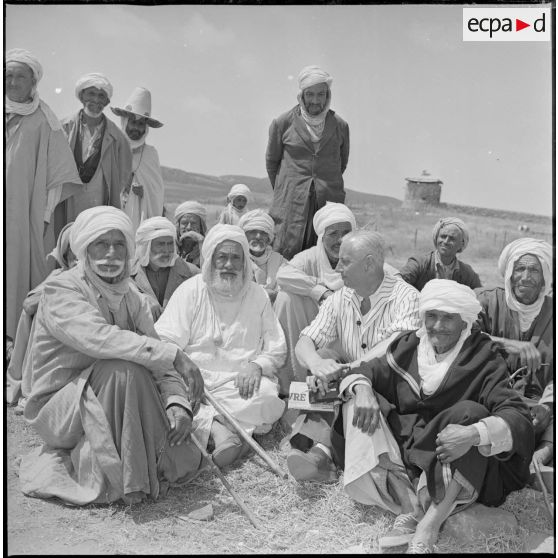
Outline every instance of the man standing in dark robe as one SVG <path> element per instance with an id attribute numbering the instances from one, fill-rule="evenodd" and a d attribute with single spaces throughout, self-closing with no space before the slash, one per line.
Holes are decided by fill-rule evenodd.
<path id="1" fill-rule="evenodd" d="M 312 225 L 314 214 L 328 201 L 344 203 L 345 197 L 343 174 L 347 165 L 349 153 L 349 125 L 330 108 L 332 76 L 317 66 L 307 66 L 298 75 L 299 90 L 297 105 L 274 120 L 269 128 L 269 139 L 266 154 L 266 167 L 273 191 L 273 200 L 270 212 L 277 226 L 274 249 L 289 260 L 301 251 L 316 245 L 317 237 Z"/>

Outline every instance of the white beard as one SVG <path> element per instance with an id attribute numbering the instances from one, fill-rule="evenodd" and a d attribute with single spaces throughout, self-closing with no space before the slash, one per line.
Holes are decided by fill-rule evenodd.
<path id="1" fill-rule="evenodd" d="M 234 298 L 239 295 L 245 283 L 242 272 L 233 277 L 228 275 L 222 276 L 219 271 L 213 270 L 211 274 L 211 289 L 221 296 Z"/>
<path id="2" fill-rule="evenodd" d="M 250 241 L 249 244 L 249 249 L 251 254 L 256 257 L 262 256 L 266 251 L 267 247 L 268 244 L 256 241 Z"/>
<path id="3" fill-rule="evenodd" d="M 85 105 L 83 109 L 86 115 L 92 118 L 98 118 L 103 112 L 103 110 L 97 113 L 90 111 Z"/>
<path id="4" fill-rule="evenodd" d="M 123 260 L 112 260 L 108 261 L 103 259 L 99 260 L 95 260 L 89 259 L 89 263 L 93 272 L 99 276 L 103 278 L 112 278 L 117 277 L 122 274 L 125 268 L 126 262 Z M 116 270 L 112 271 L 101 270 L 99 267 L 103 265 L 118 265 L 118 268 Z"/>
<path id="5" fill-rule="evenodd" d="M 170 267 L 174 265 L 176 259 L 173 254 L 165 257 L 150 255 L 150 263 L 160 268 Z"/>

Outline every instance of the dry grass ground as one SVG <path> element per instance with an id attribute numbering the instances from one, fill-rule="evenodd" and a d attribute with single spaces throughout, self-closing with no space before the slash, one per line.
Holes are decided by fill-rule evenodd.
<path id="1" fill-rule="evenodd" d="M 170 490 L 165 498 L 128 507 L 118 504 L 78 508 L 66 506 L 59 501 L 47 501 L 25 497 L 20 491 L 17 475 L 17 458 L 40 443 L 39 439 L 11 407 L 7 412 L 8 453 L 7 458 L 8 554 L 292 554 L 361 552 L 378 553 L 377 539 L 391 524 L 393 516 L 376 508 L 355 503 L 344 494 L 341 483 L 326 485 L 315 483 L 298 484 L 293 479 L 283 480 L 273 474 L 261 459 L 253 454 L 224 471 L 226 478 L 265 527 L 260 531 L 255 530 L 216 476 L 208 470 L 188 485 Z M 525 536 L 535 531 L 552 533 L 553 527 L 545 511 L 542 494 L 528 488 L 511 495 L 503 507 L 517 516 L 520 526 L 516 533 L 481 537 L 464 544 L 442 534 L 437 545 L 437 551 L 447 553 L 521 552 Z M 286 430 L 278 423 L 271 433 L 257 439 L 285 471 L 286 452 L 279 445 Z M 215 515 L 213 521 L 201 522 L 179 519 L 191 511 L 210 503 L 214 506 Z"/>

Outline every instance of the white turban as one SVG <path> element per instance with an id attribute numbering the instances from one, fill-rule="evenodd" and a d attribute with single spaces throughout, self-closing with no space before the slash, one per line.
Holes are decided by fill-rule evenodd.
<path id="1" fill-rule="evenodd" d="M 109 206 L 99 206 L 87 209 L 78 214 L 71 229 L 70 238 L 70 246 L 79 261 L 85 261 L 87 248 L 95 239 L 109 231 L 115 229 L 121 231 L 124 235 L 126 240 L 128 251 L 128 258 L 131 259 L 134 254 L 134 239 L 133 226 L 131 220 L 122 210 Z"/>
<path id="2" fill-rule="evenodd" d="M 272 241 L 274 237 L 274 221 L 270 215 L 262 209 L 258 208 L 247 212 L 241 218 L 238 224 L 244 231 L 257 230 L 265 232 L 270 238 Z"/>
<path id="3" fill-rule="evenodd" d="M 241 228 L 235 225 L 221 224 L 215 224 L 208 232 L 201 249 L 201 270 L 203 279 L 207 285 L 211 282 L 212 260 L 213 254 L 218 245 L 225 241 L 233 241 L 239 243 L 242 247 L 244 255 L 244 277 L 246 285 L 251 279 L 252 275 L 251 258 L 250 260 L 249 245 L 245 233 Z"/>
<path id="4" fill-rule="evenodd" d="M 109 100 L 112 98 L 113 92 L 113 87 L 107 78 L 103 74 L 99 73 L 90 73 L 81 77 L 77 82 L 75 88 L 75 96 L 79 99 L 80 92 L 87 88 L 91 87 L 95 87 L 102 90 L 106 93 Z"/>
<path id="5" fill-rule="evenodd" d="M 504 283 L 506 302 L 509 308 L 519 313 L 521 331 L 527 331 L 533 321 L 538 315 L 542 306 L 544 299 L 549 293 L 552 287 L 552 272 L 551 268 L 553 260 L 553 253 L 552 246 L 548 243 L 544 241 L 532 238 L 520 238 L 507 245 L 503 250 L 498 261 L 498 268 L 500 275 L 504 278 Z M 545 283 L 537 301 L 530 305 L 526 305 L 521 303 L 515 298 L 511 284 L 511 279 L 515 262 L 526 254 L 531 254 L 537 257 L 542 267 L 544 282 Z"/>
<path id="6" fill-rule="evenodd" d="M 227 198 L 228 202 L 232 202 L 235 197 L 240 196 L 244 196 L 249 203 L 252 199 L 251 190 L 244 184 L 235 184 L 228 193 Z"/>
<path id="7" fill-rule="evenodd" d="M 193 214 L 198 216 L 205 222 L 207 215 L 206 209 L 203 205 L 196 201 L 186 201 L 181 204 L 175 209 L 174 218 L 177 223 L 181 218 L 187 214 Z"/>
<path id="8" fill-rule="evenodd" d="M 37 83 L 40 81 L 43 75 L 43 69 L 38 59 L 30 52 L 24 49 L 16 48 L 7 51 L 5 55 L 5 63 L 12 62 L 16 62 L 26 64 L 30 68 Z"/>
<path id="9" fill-rule="evenodd" d="M 144 267 L 148 265 L 150 259 L 151 241 L 157 238 L 169 236 L 174 240 L 176 233 L 176 229 L 173 223 L 168 218 L 157 216 L 142 221 L 137 230 L 135 235 L 136 245 L 135 257 L 138 264 Z M 173 266 L 178 256 L 175 247 L 174 256 L 169 266 Z"/>
<path id="10" fill-rule="evenodd" d="M 415 333 L 420 340 L 417 350 L 417 357 L 418 371 L 421 378 L 421 385 L 423 392 L 427 395 L 434 393 L 441 384 L 449 368 L 459 353 L 464 343 L 470 334 L 472 326 L 481 310 L 481 306 L 473 290 L 467 286 L 452 280 L 440 279 L 431 279 L 423 288 L 419 296 L 419 312 L 422 322 L 422 327 Z M 440 362 L 437 358 L 435 350 L 428 337 L 424 323 L 425 313 L 431 310 L 436 310 L 459 315 L 466 325 L 455 345 L 449 351 Z"/>
<path id="11" fill-rule="evenodd" d="M 350 222 L 352 232 L 356 229 L 356 219 L 350 209 L 344 204 L 332 202 L 325 202 L 327 204 L 316 212 L 313 219 L 313 226 L 318 237 L 317 242 L 317 248 L 318 282 L 333 290 L 337 290 L 343 286 L 343 281 L 340 274 L 332 268 L 327 254 L 323 245 L 323 236 L 326 228 L 331 225 L 346 222 Z"/>
<path id="12" fill-rule="evenodd" d="M 339 223 L 346 222 L 350 222 L 353 232 L 356 228 L 356 220 L 354 215 L 350 209 L 345 205 L 341 203 L 330 202 L 325 202 L 327 204 L 316 212 L 313 219 L 313 225 L 316 233 L 320 238 L 328 226 Z"/>
<path id="13" fill-rule="evenodd" d="M 68 269 L 68 264 L 66 254 L 70 245 L 70 238 L 71 228 L 74 222 L 69 222 L 60 230 L 55 248 L 49 253 L 47 257 L 52 257 L 59 264 L 62 269 Z"/>
<path id="14" fill-rule="evenodd" d="M 420 293 L 419 300 L 419 313 L 423 319 L 426 311 L 433 310 L 437 310 L 449 313 L 459 314 L 462 320 L 471 325 L 475 322 L 481 309 L 481 306 L 473 290 L 469 287 L 452 280 L 442 279 L 433 279 L 427 282 Z"/>
<path id="15" fill-rule="evenodd" d="M 442 218 L 435 224 L 432 232 L 434 245 L 436 248 L 437 244 L 437 241 L 440 230 L 445 226 L 451 225 L 457 227 L 461 231 L 463 240 L 463 246 L 457 252 L 462 252 L 467 246 L 469 242 L 469 234 L 467 228 L 465 224 L 461 219 L 454 217 L 445 217 L 447 218 Z"/>
<path id="16" fill-rule="evenodd" d="M 324 83 L 329 87 L 331 87 L 333 78 L 326 72 L 318 66 L 314 65 L 303 67 L 298 76 L 298 81 L 299 89 L 301 92 L 309 87 L 317 84 Z"/>

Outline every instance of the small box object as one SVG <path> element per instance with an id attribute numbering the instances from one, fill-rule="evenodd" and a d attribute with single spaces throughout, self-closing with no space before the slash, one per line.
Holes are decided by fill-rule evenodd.
<path id="1" fill-rule="evenodd" d="M 291 382 L 289 390 L 289 395 L 288 408 L 312 411 L 316 411 L 333 412 L 334 409 L 333 402 L 337 397 L 337 389 L 328 390 L 328 395 L 331 391 L 335 392 L 335 396 L 323 399 L 317 401 L 312 391 L 311 393 L 306 383 L 307 382 Z"/>

